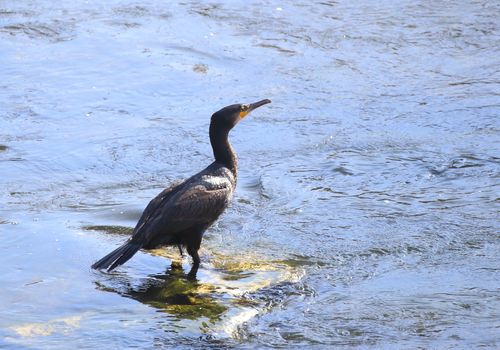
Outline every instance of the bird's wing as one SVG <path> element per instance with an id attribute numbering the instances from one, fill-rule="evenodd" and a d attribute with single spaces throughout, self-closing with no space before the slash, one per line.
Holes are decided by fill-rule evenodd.
<path id="1" fill-rule="evenodd" d="M 224 177 L 210 177 L 208 181 L 202 178 L 192 182 L 188 181 L 176 189 L 176 193 L 170 194 L 168 199 L 159 200 L 150 213 L 144 213 L 140 221 L 135 230 L 132 240 L 145 243 L 157 241 L 159 237 L 163 237 L 166 241 L 168 236 L 172 236 L 177 233 L 191 229 L 195 230 L 204 229 L 217 219 L 227 206 L 232 196 L 233 190 L 233 186 L 230 180 Z M 161 198 L 161 194 L 152 201 Z"/>
<path id="2" fill-rule="evenodd" d="M 141 230 L 141 229 L 151 218 L 155 216 L 156 212 L 162 207 L 162 203 L 166 203 L 174 195 L 181 189 L 185 181 L 180 180 L 173 183 L 165 189 L 153 199 L 149 203 L 144 210 L 134 230 L 134 234 Z"/>
<path id="3" fill-rule="evenodd" d="M 212 178 L 210 182 L 202 182 L 198 183 L 184 191 L 175 200 L 171 208 L 167 208 L 165 215 L 166 219 L 176 225 L 181 230 L 194 226 L 209 224 L 213 222 L 224 210 L 231 199 L 233 190 L 233 186 L 229 180 L 225 178 Z"/>

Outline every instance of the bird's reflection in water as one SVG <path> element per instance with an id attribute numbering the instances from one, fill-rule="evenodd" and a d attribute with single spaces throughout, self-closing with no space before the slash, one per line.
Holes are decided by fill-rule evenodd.
<path id="1" fill-rule="evenodd" d="M 232 336 L 237 333 L 238 327 L 269 307 L 280 303 L 284 295 L 297 293 L 293 288 L 283 288 L 283 283 L 300 280 L 301 273 L 290 262 L 284 261 L 267 260 L 263 257 L 249 253 L 235 256 L 218 252 L 210 251 L 211 261 L 204 265 L 194 280 L 189 278 L 186 267 L 178 260 L 179 256 L 177 248 L 160 248 L 147 253 L 173 263 L 163 274 L 146 275 L 142 270 L 137 273 L 129 269 L 114 271 L 110 273 L 101 272 L 96 275 L 96 289 L 115 293 L 124 297 L 133 299 L 152 307 L 175 319 L 161 324 L 162 328 L 176 330 L 180 329 L 187 334 L 212 334 Z M 113 226 L 94 226 L 82 227 L 90 231 L 102 231 L 114 234 L 129 234 L 131 230 L 123 227 Z"/>
<path id="2" fill-rule="evenodd" d="M 188 278 L 179 262 L 173 262 L 170 268 L 163 274 L 155 274 L 142 279 L 133 281 L 125 275 L 116 273 L 110 274 L 108 281 L 96 281 L 97 288 L 103 290 L 113 292 L 125 297 L 131 298 L 183 319 L 195 320 L 201 318 L 205 318 L 212 322 L 219 320 L 222 315 L 226 312 L 228 308 L 210 294 L 216 293 L 216 287 L 205 284 Z"/>

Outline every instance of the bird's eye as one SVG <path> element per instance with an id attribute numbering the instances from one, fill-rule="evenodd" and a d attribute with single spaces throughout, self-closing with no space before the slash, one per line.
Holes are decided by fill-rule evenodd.
<path id="1" fill-rule="evenodd" d="M 242 104 L 241 107 L 241 111 L 247 111 L 249 109 L 249 105 L 247 104 Z"/>

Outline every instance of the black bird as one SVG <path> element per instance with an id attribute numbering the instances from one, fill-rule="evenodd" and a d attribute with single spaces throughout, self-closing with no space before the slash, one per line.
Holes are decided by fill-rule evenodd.
<path id="1" fill-rule="evenodd" d="M 210 140 L 214 155 L 215 161 L 199 173 L 179 183 L 175 183 L 164 190 L 147 205 L 133 232 L 132 236 L 127 242 L 92 265 L 93 269 L 106 269 L 110 271 L 129 260 L 139 249 L 151 249 L 166 245 L 177 245 L 182 255 L 182 246 L 186 247 L 188 253 L 193 259 L 193 265 L 188 277 L 195 277 L 200 263 L 200 259 L 198 254 L 203 234 L 223 212 L 231 200 L 236 185 L 237 173 L 237 159 L 228 139 L 228 133 L 239 121 L 256 108 L 271 102 L 265 99 L 258 102 L 247 104 L 234 104 L 223 108 L 212 115 L 209 131 Z"/>

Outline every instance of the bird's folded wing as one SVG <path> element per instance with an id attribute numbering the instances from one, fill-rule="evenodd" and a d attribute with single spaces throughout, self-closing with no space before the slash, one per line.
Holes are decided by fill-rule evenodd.
<path id="1" fill-rule="evenodd" d="M 153 199 L 149 203 L 144 210 L 134 230 L 134 233 L 141 230 L 147 222 L 151 220 L 155 216 L 159 213 L 159 209 L 161 210 L 163 203 L 165 203 L 182 188 L 183 181 L 177 181 L 172 183 L 169 187 L 165 189 Z"/>
<path id="2" fill-rule="evenodd" d="M 165 211 L 165 216 L 170 222 L 175 223 L 183 227 L 195 226 L 199 225 L 208 224 L 214 221 L 224 210 L 230 201 L 232 194 L 232 187 L 229 183 L 227 186 L 220 186 L 215 187 L 203 185 L 199 185 L 193 186 L 176 198 L 172 206 Z"/>
<path id="3" fill-rule="evenodd" d="M 219 217 L 222 213 L 228 204 L 231 198 L 233 189 L 230 182 L 224 183 L 219 183 L 215 186 L 201 182 L 189 187 L 183 187 L 179 190 L 167 200 L 160 201 L 154 209 L 136 228 L 132 239 L 133 241 L 148 242 L 155 240 L 159 236 L 168 237 L 187 230 L 203 230 Z"/>

